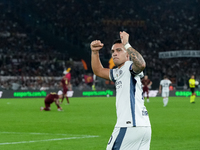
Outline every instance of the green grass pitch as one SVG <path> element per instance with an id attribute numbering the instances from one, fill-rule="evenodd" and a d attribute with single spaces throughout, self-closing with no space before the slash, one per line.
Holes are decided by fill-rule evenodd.
<path id="1" fill-rule="evenodd" d="M 66 105 L 66 99 L 62 105 L 64 111 L 60 112 L 57 111 L 55 104 L 52 104 L 50 112 L 40 111 L 40 107 L 44 105 L 44 98 L 4 99 L 0 99 L 0 150 L 12 150 L 10 149 L 19 150 L 105 150 L 106 146 L 116 122 L 115 97 L 91 97 L 87 98 L 70 98 L 70 105 Z M 145 102 L 150 118 L 152 130 L 151 150 L 200 150 L 200 98 L 196 97 L 196 104 L 189 104 L 189 97 L 170 97 L 169 102 L 167 107 L 163 107 L 162 98 L 160 97 L 156 97 L 154 98 L 150 98 L 150 103 Z"/>

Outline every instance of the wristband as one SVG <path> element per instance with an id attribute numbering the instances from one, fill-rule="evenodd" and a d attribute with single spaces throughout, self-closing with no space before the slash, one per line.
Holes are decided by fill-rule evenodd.
<path id="1" fill-rule="evenodd" d="M 127 42 L 128 43 L 124 45 L 124 46 L 126 50 L 131 47 L 133 47 Z"/>

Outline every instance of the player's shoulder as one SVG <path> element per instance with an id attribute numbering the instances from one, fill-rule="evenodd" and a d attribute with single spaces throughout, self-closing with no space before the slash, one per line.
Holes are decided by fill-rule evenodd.
<path id="1" fill-rule="evenodd" d="M 110 69 L 110 73 L 113 74 L 118 74 L 118 70 L 120 75 L 121 74 L 128 71 L 129 73 L 133 74 L 134 71 L 132 71 L 132 67 L 133 63 L 132 61 L 126 61 L 122 67 L 120 68 L 118 68 Z M 137 76 L 141 78 L 145 76 L 144 75 L 143 71 L 137 74 L 134 74 L 135 78 Z"/>
<path id="2" fill-rule="evenodd" d="M 125 65 L 132 65 L 134 63 L 131 61 L 127 61 L 126 60 Z"/>
<path id="3" fill-rule="evenodd" d="M 130 72 L 130 73 L 136 77 L 139 77 L 141 80 L 144 76 L 144 74 L 142 70 L 140 73 L 135 73 L 132 69 L 133 62 L 131 61 L 126 61 L 125 63 L 126 67 Z"/>
<path id="4" fill-rule="evenodd" d="M 127 70 L 128 67 L 128 69 L 132 66 L 133 62 L 131 61 L 126 61 L 122 67 L 121 68 L 117 68 L 111 69 L 109 70 L 112 70 L 116 72 L 118 70 Z"/>
<path id="5" fill-rule="evenodd" d="M 126 61 L 124 64 L 119 70 L 130 70 L 132 66 L 133 62 L 131 61 Z"/>
<path id="6" fill-rule="evenodd" d="M 49 95 L 57 95 L 57 93 L 56 92 L 53 92 L 49 93 Z"/>

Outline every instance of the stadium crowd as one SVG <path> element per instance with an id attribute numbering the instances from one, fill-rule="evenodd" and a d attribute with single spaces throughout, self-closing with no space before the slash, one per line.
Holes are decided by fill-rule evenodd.
<path id="1" fill-rule="evenodd" d="M 82 44 L 87 46 L 94 39 L 101 39 L 105 45 L 105 48 L 102 53 L 102 57 L 110 57 L 109 49 L 113 40 L 114 39 L 118 38 L 118 30 L 127 30 L 132 37 L 130 39 L 136 49 L 138 49 L 143 55 L 148 64 L 148 67 L 154 72 L 161 72 L 162 74 L 167 74 L 171 77 L 177 76 L 184 73 L 188 78 L 193 73 L 197 75 L 200 73 L 198 69 L 199 65 L 199 59 L 195 58 L 179 59 L 174 58 L 169 60 L 164 60 L 158 59 L 158 53 L 160 52 L 174 50 L 200 50 L 199 41 L 200 29 L 198 20 L 199 16 L 198 1 L 172 0 L 164 2 L 150 1 L 146 0 L 142 1 L 121 1 L 116 3 L 113 1 L 106 1 L 102 0 L 97 2 L 95 1 L 75 1 L 71 0 L 57 1 L 54 5 L 50 4 L 48 6 L 48 1 L 43 1 L 35 0 L 38 6 L 34 9 L 40 14 L 45 14 L 41 17 L 46 19 L 45 23 L 49 23 L 55 33 L 60 33 L 54 35 L 57 36 L 65 37 L 70 35 L 77 36 L 70 39 L 79 40 Z M 131 21 L 136 21 L 133 23 L 129 22 Z M 143 21 L 143 25 L 139 23 Z M 124 9 L 121 9 L 122 5 Z"/>
<path id="2" fill-rule="evenodd" d="M 183 86 L 191 74 L 195 74 L 199 80 L 200 71 L 199 69 L 200 59 L 196 58 L 182 58 L 160 59 L 157 57 L 159 52 L 175 50 L 200 50 L 199 40 L 200 32 L 199 18 L 200 10 L 198 9 L 199 1 L 173 0 L 162 2 L 144 0 L 142 1 L 120 1 L 116 2 L 113 0 L 109 1 L 101 0 L 100 1 L 72 0 L 53 1 L 43 0 L 35 0 L 28 2 L 24 0 L 17 2 L 10 0 L 9 7 L 9 13 L 15 13 L 15 17 L 21 17 L 22 14 L 26 15 L 23 11 L 26 5 L 29 9 L 29 17 L 31 16 L 39 22 L 37 26 L 45 26 L 47 31 L 56 37 L 66 40 L 79 46 L 84 47 L 90 51 L 89 46 L 90 42 L 95 39 L 100 39 L 105 45 L 101 52 L 101 57 L 110 60 L 110 47 L 114 39 L 118 38 L 118 32 L 125 29 L 130 35 L 130 43 L 144 56 L 147 66 L 145 72 L 151 79 L 160 79 L 165 74 L 174 79 L 174 83 Z M 33 28 L 27 27 L 29 30 L 24 30 L 22 26 L 16 21 L 6 17 L 8 12 L 4 9 L 5 1 L 1 3 L 0 38 L 0 58 L 1 76 L 49 76 L 54 77 L 61 76 L 63 71 L 67 67 L 72 67 L 72 82 L 73 86 L 82 86 L 83 80 L 83 74 L 86 72 L 81 68 L 73 67 L 73 61 L 69 61 L 72 56 L 68 56 L 67 51 L 64 56 L 57 48 L 53 47 L 43 39 L 36 35 Z M 48 83 L 52 87 L 56 86 L 54 81 Z M 31 83 L 25 85 L 31 88 Z"/>
<path id="3" fill-rule="evenodd" d="M 60 88 L 59 83 L 61 79 L 63 71 L 67 65 L 73 66 L 73 61 L 71 61 L 66 52 L 66 55 L 64 55 L 57 50 L 46 44 L 44 42 L 40 37 L 31 38 L 30 34 L 27 34 L 23 29 L 18 23 L 8 19 L 4 13 L 2 13 L 0 23 L 1 28 L 0 29 L 0 40 L 1 38 L 0 47 L 0 73 L 1 89 L 15 89 L 19 86 L 22 90 L 29 89 L 40 89 L 43 87 L 51 89 L 56 88 Z M 82 68 L 78 68 L 74 67 L 72 71 L 72 75 L 77 74 L 76 78 L 72 80 L 75 85 L 79 85 L 76 83 L 82 83 L 82 74 L 84 74 L 84 70 Z"/>

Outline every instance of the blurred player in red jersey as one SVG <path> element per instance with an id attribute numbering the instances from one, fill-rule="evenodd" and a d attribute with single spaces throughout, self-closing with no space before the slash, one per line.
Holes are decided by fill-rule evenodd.
<path id="1" fill-rule="evenodd" d="M 149 78 L 148 80 L 148 76 L 146 74 L 142 80 L 143 90 L 143 95 L 144 95 L 146 91 L 147 97 L 147 102 L 149 102 L 149 88 L 151 87 L 152 83 L 152 82 Z"/>
<path id="2" fill-rule="evenodd" d="M 45 102 L 45 108 L 43 107 L 40 108 L 41 112 L 43 110 L 48 111 L 52 110 L 50 108 L 50 106 L 54 101 L 57 106 L 58 110 L 59 111 L 63 110 L 62 109 L 59 104 L 59 98 L 60 100 L 63 96 L 63 92 L 62 91 L 58 91 L 58 93 L 51 93 L 46 96 L 45 99 L 44 104 Z"/>
<path id="3" fill-rule="evenodd" d="M 64 99 L 65 97 L 67 101 L 67 104 L 69 104 L 69 99 L 67 95 L 67 91 L 69 90 L 73 90 L 71 88 L 70 79 L 71 81 L 71 73 L 70 72 L 71 68 L 68 68 L 67 70 L 62 73 L 65 74 L 62 79 L 60 85 L 61 83 L 61 85 L 63 89 L 63 96 L 61 102 L 62 103 Z"/>

